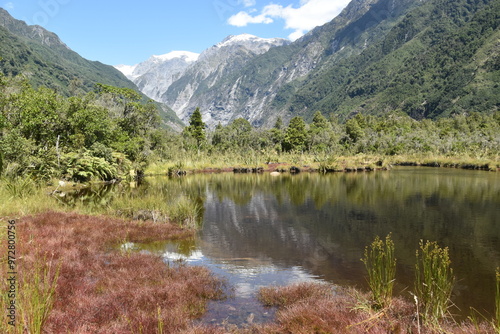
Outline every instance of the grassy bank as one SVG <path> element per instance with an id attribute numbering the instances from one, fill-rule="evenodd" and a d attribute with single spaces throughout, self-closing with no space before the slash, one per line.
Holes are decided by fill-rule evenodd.
<path id="1" fill-rule="evenodd" d="M 107 192 L 111 191 L 111 186 L 106 187 L 101 183 L 92 184 L 66 183 L 61 187 L 57 179 L 50 182 L 36 182 L 28 178 L 0 179 L 0 200 L 3 204 L 0 208 L 0 217 L 21 217 L 31 214 L 37 214 L 52 210 L 60 212 L 71 212 L 90 215 L 105 215 L 134 220 L 150 220 L 155 223 L 172 223 L 188 229 L 196 228 L 199 221 L 201 207 L 194 199 L 190 198 L 181 185 L 173 184 L 167 188 L 157 188 L 155 192 L 151 191 L 145 193 L 136 187 L 136 183 L 123 182 L 114 186 L 115 196 L 107 196 Z"/>
<path id="2" fill-rule="evenodd" d="M 203 314 L 208 299 L 222 298 L 222 282 L 216 278 L 205 268 L 180 265 L 165 265 L 160 257 L 149 254 L 120 251 L 119 245 L 125 242 L 146 242 L 189 237 L 193 232 L 171 224 L 155 224 L 151 222 L 126 221 L 112 218 L 80 215 L 73 213 L 46 212 L 38 215 L 22 217 L 16 221 L 16 278 L 20 283 L 15 296 L 17 311 L 16 327 L 9 326 L 6 311 L 0 314 L 0 333 L 90 333 L 171 333 L 190 329 L 191 320 Z M 7 277 L 8 267 L 4 256 L 1 267 L 2 277 Z M 9 286 L 6 280 L 1 281 L 2 296 L 6 296 Z M 2 240 L 6 240 L 6 220 L 2 220 Z M 2 257 L 8 249 L 2 248 Z M 45 316 L 37 316 L 38 312 Z"/>
<path id="3" fill-rule="evenodd" d="M 463 155 L 449 156 L 430 154 L 384 155 L 361 154 L 346 156 L 339 156 L 323 154 L 315 154 L 309 153 L 305 154 L 293 153 L 271 154 L 253 152 L 249 154 L 224 153 L 212 155 L 205 152 L 197 153 L 193 152 L 189 153 L 185 152 L 178 154 L 167 161 L 157 161 L 151 164 L 146 170 L 146 174 L 153 175 L 162 175 L 175 174 L 179 171 L 192 172 L 222 172 L 245 168 L 252 169 L 259 169 L 266 171 L 282 170 L 287 171 L 293 166 L 305 171 L 334 172 L 384 169 L 397 165 L 405 165 L 454 168 L 477 169 L 496 171 L 500 169 L 500 157 L 492 157 L 488 158 Z"/>

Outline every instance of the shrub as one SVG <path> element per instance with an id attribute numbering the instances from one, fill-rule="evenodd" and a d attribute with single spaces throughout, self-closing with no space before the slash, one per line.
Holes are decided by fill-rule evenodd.
<path id="1" fill-rule="evenodd" d="M 63 173 L 67 179 L 79 182 L 87 182 L 93 180 L 97 180 L 108 181 L 124 177 L 130 167 L 130 163 L 123 154 L 117 153 L 112 153 L 110 157 L 111 161 L 105 159 L 105 158 L 92 155 L 87 152 L 82 153 L 69 153 L 63 157 L 64 172 Z"/>

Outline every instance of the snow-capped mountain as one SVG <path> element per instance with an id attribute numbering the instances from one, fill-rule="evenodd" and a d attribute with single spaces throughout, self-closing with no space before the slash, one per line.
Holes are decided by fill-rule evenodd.
<path id="1" fill-rule="evenodd" d="M 239 71 L 252 59 L 257 56 L 265 53 L 272 48 L 289 44 L 288 40 L 278 38 L 266 39 L 247 34 L 229 36 L 219 43 L 203 51 L 196 62 L 187 68 L 183 75 L 169 87 L 161 97 L 161 101 L 171 107 L 183 121 L 187 122 L 191 113 L 197 107 L 203 110 L 203 119 L 210 126 L 214 126 L 218 123 L 227 124 L 235 114 L 222 111 L 215 106 L 216 102 L 206 98 L 215 95 L 210 93 L 213 87 Z"/>
<path id="2" fill-rule="evenodd" d="M 289 44 L 288 40 L 277 38 L 267 39 L 248 34 L 229 36 L 219 43 L 207 49 L 200 54 L 184 51 L 176 51 L 160 56 L 153 56 L 141 63 L 133 66 L 125 65 L 114 66 L 137 85 L 142 92 L 156 101 L 166 103 L 185 121 L 189 120 L 189 116 L 196 107 L 203 104 L 194 96 L 211 88 L 222 78 L 240 69 L 252 58 L 265 52 L 274 47 Z M 213 125 L 220 121 L 224 124 L 231 118 L 223 113 L 214 117 L 205 112 L 204 117 L 208 124 Z"/>
<path id="3" fill-rule="evenodd" d="M 161 102 L 161 95 L 167 90 L 169 86 L 183 74 L 187 67 L 198 59 L 199 54 L 186 51 L 173 51 L 163 55 L 154 55 L 145 61 L 135 65 L 118 65 L 114 67 L 119 70 L 129 79 L 134 82 L 143 93 L 154 100 Z"/>

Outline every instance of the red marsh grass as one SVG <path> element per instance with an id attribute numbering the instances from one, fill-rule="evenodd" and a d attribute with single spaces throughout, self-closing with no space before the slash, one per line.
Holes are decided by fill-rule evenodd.
<path id="1" fill-rule="evenodd" d="M 250 332 L 255 333 L 347 333 L 352 334 L 371 333 L 376 334 L 399 333 L 430 334 L 445 333 L 467 334 L 480 333 L 497 333 L 490 324 L 486 322 L 480 324 L 466 323 L 457 324 L 452 321 L 441 323 L 439 328 L 435 327 L 425 327 L 417 322 L 417 314 L 415 305 L 400 297 L 393 298 L 389 306 L 376 311 L 372 310 L 366 303 L 370 298 L 370 294 L 364 294 L 351 288 L 333 288 L 327 284 L 311 283 L 302 283 L 289 286 L 262 288 L 259 293 L 259 299 L 266 305 L 279 307 L 275 323 L 256 326 Z"/>
<path id="2" fill-rule="evenodd" d="M 169 333 L 189 330 L 192 319 L 199 317 L 204 312 L 207 299 L 222 298 L 222 282 L 215 278 L 206 268 L 177 265 L 170 267 L 158 256 L 142 253 L 121 252 L 115 248 L 121 242 L 144 242 L 169 239 L 184 238 L 192 235 L 193 231 L 186 230 L 170 224 L 154 224 L 150 222 L 127 221 L 114 218 L 78 215 L 80 214 L 49 212 L 18 219 L 18 239 L 17 243 L 19 258 L 18 268 L 20 277 L 29 277 L 37 264 L 46 259 L 48 267 L 57 265 L 59 269 L 52 310 L 48 316 L 42 332 L 48 333 Z"/>

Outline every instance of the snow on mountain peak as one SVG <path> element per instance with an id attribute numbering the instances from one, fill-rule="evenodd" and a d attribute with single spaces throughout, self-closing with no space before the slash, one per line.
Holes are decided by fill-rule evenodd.
<path id="1" fill-rule="evenodd" d="M 187 51 L 173 51 L 171 52 L 166 54 L 160 55 L 153 55 L 152 58 L 156 59 L 163 62 L 171 60 L 177 58 L 183 58 L 185 61 L 190 62 L 194 62 L 198 59 L 199 55 L 198 53 L 195 53 Z"/>
<path id="2" fill-rule="evenodd" d="M 218 47 L 223 47 L 233 45 L 243 44 L 248 42 L 252 42 L 257 43 L 255 42 L 264 43 L 275 44 L 279 41 L 283 41 L 283 39 L 275 38 L 262 38 L 249 34 L 242 34 L 240 35 L 231 35 L 227 37 L 221 42 L 216 45 Z"/>
<path id="3" fill-rule="evenodd" d="M 121 72 L 128 78 L 133 77 L 133 73 L 137 66 L 138 65 L 125 65 L 121 64 L 123 65 L 119 65 L 113 66 Z"/>

